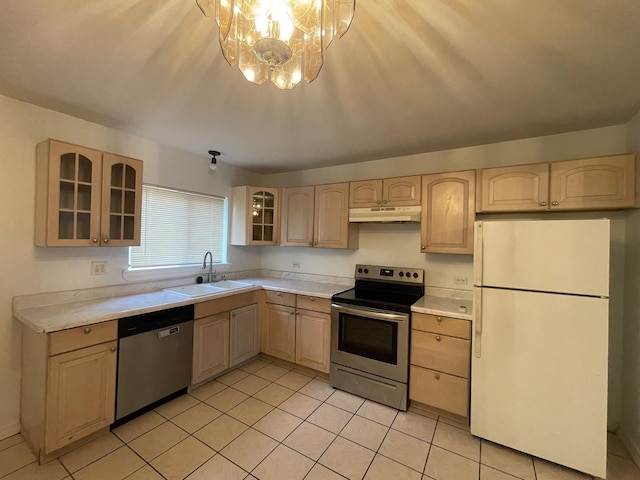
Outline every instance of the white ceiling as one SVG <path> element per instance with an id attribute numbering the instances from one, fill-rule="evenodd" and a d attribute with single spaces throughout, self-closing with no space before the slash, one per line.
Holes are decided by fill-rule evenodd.
<path id="1" fill-rule="evenodd" d="M 216 22 L 202 16 L 193 0 L 3 0 L 0 4 L 0 93 L 132 133 L 206 157 L 209 148 L 222 151 L 221 162 L 264 173 L 271 173 L 342 164 L 625 123 L 640 109 L 640 0 L 357 0 L 355 18 L 347 35 L 331 44 L 320 77 L 310 84 L 301 83 L 291 91 L 280 91 L 269 83 L 259 86 L 247 82 L 237 68 L 228 66 L 219 49 Z"/>

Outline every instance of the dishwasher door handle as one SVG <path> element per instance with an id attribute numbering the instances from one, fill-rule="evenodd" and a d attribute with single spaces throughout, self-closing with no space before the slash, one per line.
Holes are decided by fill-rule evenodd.
<path id="1" fill-rule="evenodd" d="M 176 325 L 157 332 L 157 338 L 160 339 L 165 337 L 174 335 L 179 334 L 181 330 L 179 325 Z"/>

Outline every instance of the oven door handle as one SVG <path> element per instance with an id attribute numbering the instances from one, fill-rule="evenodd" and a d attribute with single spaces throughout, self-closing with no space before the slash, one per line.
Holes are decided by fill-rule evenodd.
<path id="1" fill-rule="evenodd" d="M 378 319 L 398 323 L 402 323 L 408 320 L 408 314 L 401 314 L 389 313 L 363 308 L 352 308 L 333 303 L 332 302 L 331 307 L 337 311 L 340 312 L 348 313 L 360 316 L 365 316 L 368 318 Z"/>

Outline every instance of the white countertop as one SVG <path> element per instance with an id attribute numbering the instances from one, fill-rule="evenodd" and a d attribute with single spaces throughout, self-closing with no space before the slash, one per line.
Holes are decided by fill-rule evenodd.
<path id="1" fill-rule="evenodd" d="M 264 277 L 241 279 L 242 282 L 254 284 L 252 286 L 196 297 L 189 297 L 160 290 L 152 292 L 119 296 L 28 307 L 23 300 L 21 307 L 14 307 L 13 316 L 38 333 L 47 333 L 155 311 L 212 300 L 263 288 L 297 294 L 329 298 L 334 294 L 345 290 L 351 287 L 340 284 L 293 280 L 282 278 Z"/>
<path id="2" fill-rule="evenodd" d="M 473 307 L 472 306 L 472 292 L 468 291 L 445 289 L 427 287 L 425 292 L 426 294 L 412 306 L 411 311 L 414 312 L 423 313 L 467 320 L 472 320 Z"/>
<path id="3" fill-rule="evenodd" d="M 64 292 L 64 301 L 43 305 L 37 301 L 30 305 L 29 297 L 21 297 L 19 302 L 14 304 L 13 316 L 38 333 L 47 333 L 170 308 L 198 303 L 228 296 L 257 290 L 261 288 L 296 294 L 326 298 L 352 287 L 343 283 L 324 282 L 265 276 L 239 279 L 252 286 L 196 297 L 189 297 L 161 290 L 132 294 L 125 294 L 103 298 L 86 298 L 85 291 Z M 470 320 L 472 319 L 472 292 L 427 287 L 425 291 L 426 295 L 413 305 L 411 311 Z M 50 296 L 56 294 L 44 294 Z"/>

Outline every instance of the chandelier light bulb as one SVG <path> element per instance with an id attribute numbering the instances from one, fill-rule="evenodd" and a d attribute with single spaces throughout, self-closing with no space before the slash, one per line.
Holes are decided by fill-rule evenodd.
<path id="1" fill-rule="evenodd" d="M 255 0 L 250 2 L 243 0 L 195 0 L 198 6 L 205 16 L 215 18 L 219 28 L 219 41 L 225 58 L 232 67 L 237 65 L 247 80 L 260 85 L 268 80 L 281 89 L 291 89 L 303 79 L 308 83 L 317 78 L 324 61 L 325 51 L 335 37 L 342 37 L 349 29 L 355 10 L 355 0 Z"/>

